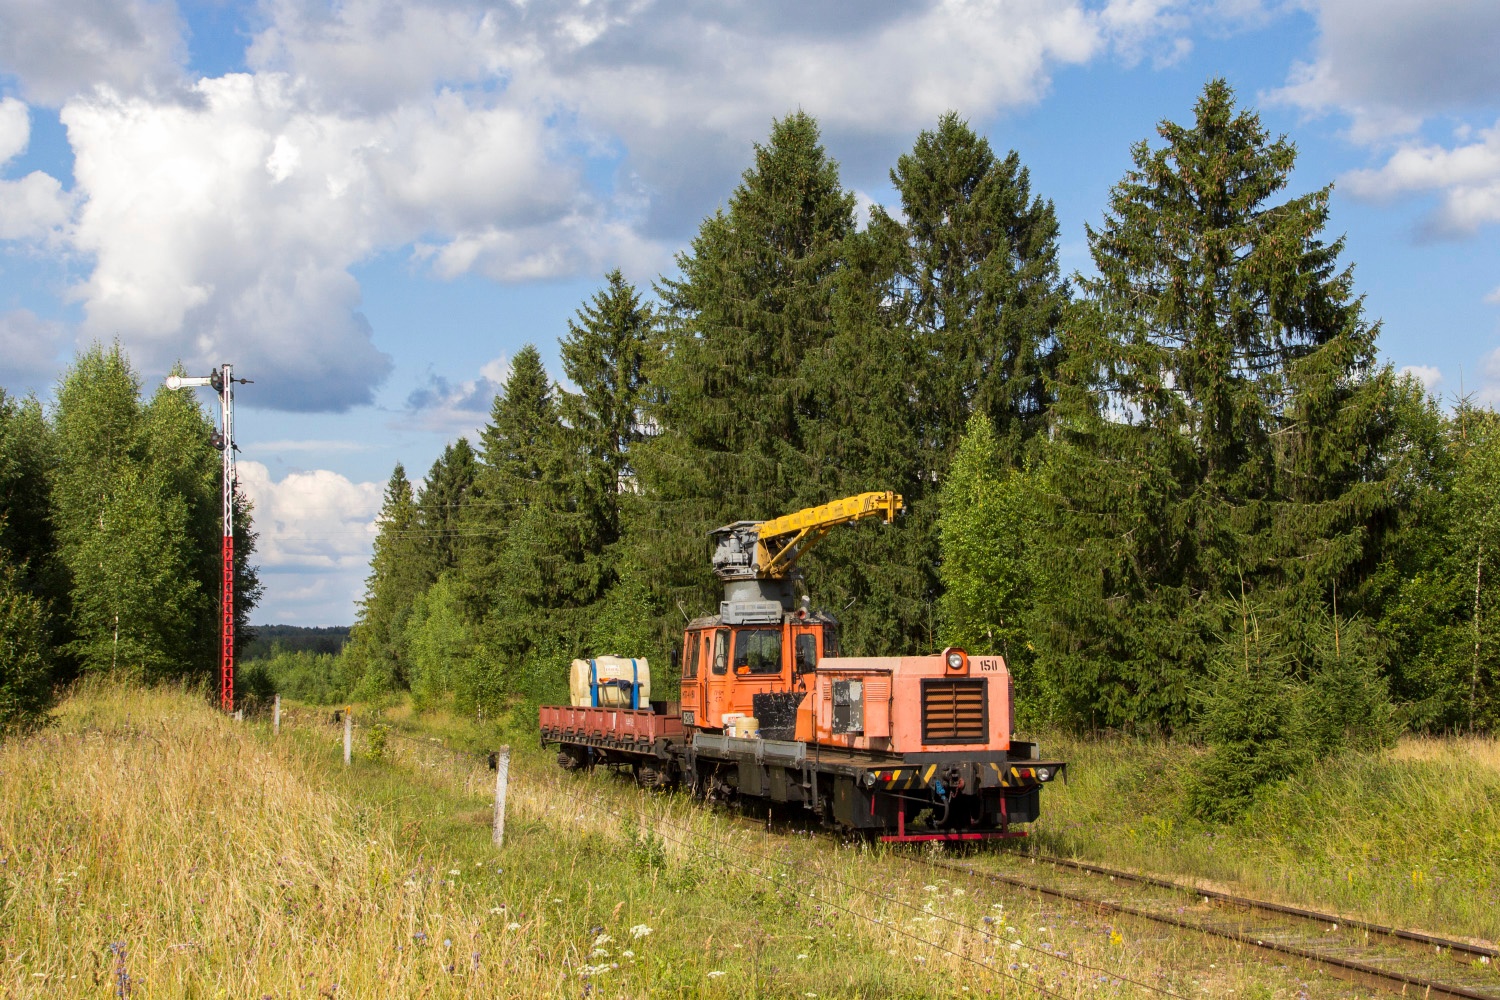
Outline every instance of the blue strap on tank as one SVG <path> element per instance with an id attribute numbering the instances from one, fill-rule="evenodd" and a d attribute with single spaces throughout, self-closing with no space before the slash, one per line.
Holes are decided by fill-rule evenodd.
<path id="1" fill-rule="evenodd" d="M 639 699 L 639 680 L 636 659 L 632 657 L 631 661 L 632 667 L 632 708 L 637 710 L 640 708 Z"/>
<path id="2" fill-rule="evenodd" d="M 599 696 L 596 659 L 590 658 L 590 681 L 591 703 L 591 707 L 600 707 Z"/>

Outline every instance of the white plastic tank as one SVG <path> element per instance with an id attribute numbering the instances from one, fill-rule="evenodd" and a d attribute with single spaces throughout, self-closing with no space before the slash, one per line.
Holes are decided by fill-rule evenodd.
<path id="1" fill-rule="evenodd" d="M 575 707 L 593 706 L 592 691 L 595 682 L 598 687 L 599 707 L 630 707 L 632 703 L 632 684 L 639 687 L 637 706 L 647 709 L 650 696 L 650 671 L 647 659 L 615 656 L 601 656 L 590 659 L 575 659 L 571 662 L 569 680 L 571 705 Z"/>

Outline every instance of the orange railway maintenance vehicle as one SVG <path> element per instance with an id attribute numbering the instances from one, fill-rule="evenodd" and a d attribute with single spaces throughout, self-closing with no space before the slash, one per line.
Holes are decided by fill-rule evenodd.
<path id="1" fill-rule="evenodd" d="M 641 702 L 639 694 L 644 661 L 612 657 L 601 660 L 630 665 L 630 680 L 610 674 L 611 705 L 600 700 L 599 661 L 576 661 L 583 681 L 571 706 L 544 706 L 539 713 L 542 742 L 558 748 L 559 765 L 570 770 L 601 764 L 631 768 L 642 785 L 659 788 L 683 783 L 701 797 L 799 804 L 829 824 L 896 842 L 974 840 L 1025 835 L 1010 827 L 1037 819 L 1041 786 L 1063 773 L 1063 762 L 1041 760 L 1036 744 L 1013 739 L 1013 684 L 1002 656 L 971 656 L 956 647 L 928 656 L 845 657 L 838 654 L 838 620 L 795 596 L 797 560 L 834 527 L 872 517 L 890 523 L 903 506 L 900 495 L 874 491 L 769 520 L 736 522 L 712 531 L 714 570 L 726 587 L 718 614 L 689 621 L 682 645 L 680 702 Z"/>

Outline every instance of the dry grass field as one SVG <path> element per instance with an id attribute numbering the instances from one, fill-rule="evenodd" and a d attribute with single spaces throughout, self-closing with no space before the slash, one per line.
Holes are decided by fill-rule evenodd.
<path id="1" fill-rule="evenodd" d="M 1495 942 L 1500 939 L 1500 742 L 1488 737 L 1405 738 L 1382 755 L 1348 755 L 1325 762 L 1313 772 L 1267 789 L 1257 808 L 1234 826 L 1210 827 L 1187 820 L 1182 806 L 1192 750 L 1180 744 L 1141 739 L 1082 740 L 1055 733 L 1043 738 L 1050 751 L 1072 762 L 1068 786 L 1054 787 L 1035 831 L 1037 845 L 1045 850 L 1229 885 L 1256 894 L 1410 928 Z"/>
<path id="2" fill-rule="evenodd" d="M 266 719 L 236 724 L 184 691 L 91 686 L 66 699 L 48 729 L 0 746 L 0 997 L 155 998 L 736 997 L 1151 997 L 1308 998 L 1364 995 L 1347 984 L 1272 964 L 1229 945 L 1143 926 L 976 883 L 939 878 L 910 854 L 768 828 L 760 819 L 700 807 L 681 796 L 645 793 L 612 774 L 566 775 L 536 749 L 516 746 L 504 849 L 489 844 L 491 775 L 479 758 L 452 755 L 422 730 L 483 746 L 486 735 L 444 717 L 413 718 L 398 708 L 386 720 L 400 725 L 383 744 L 362 725 L 353 767 L 340 763 L 340 733 L 320 710 L 295 713 L 275 738 Z"/>

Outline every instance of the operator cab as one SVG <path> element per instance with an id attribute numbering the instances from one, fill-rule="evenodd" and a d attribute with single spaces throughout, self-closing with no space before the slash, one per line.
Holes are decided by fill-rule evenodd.
<path id="1" fill-rule="evenodd" d="M 821 658 L 838 655 L 838 621 L 825 612 L 804 609 L 784 613 L 777 604 L 774 617 L 766 611 L 756 615 L 721 614 L 693 619 L 685 630 L 682 657 L 681 703 L 684 725 L 713 730 L 724 728 L 723 717 L 734 712 L 757 718 L 762 735 L 766 739 L 792 739 L 796 706 L 808 688 L 808 678 Z"/>

